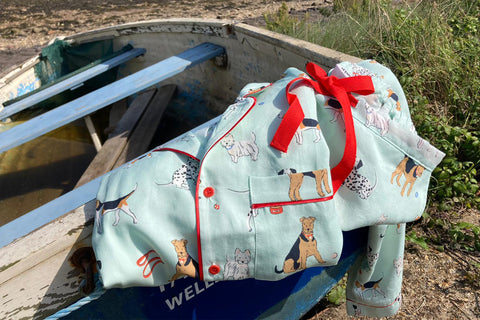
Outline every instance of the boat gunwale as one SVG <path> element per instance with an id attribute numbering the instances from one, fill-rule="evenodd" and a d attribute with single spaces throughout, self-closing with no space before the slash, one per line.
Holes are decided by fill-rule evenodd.
<path id="1" fill-rule="evenodd" d="M 74 44 L 78 44 L 102 40 L 112 39 L 139 33 L 158 33 L 162 31 L 169 33 L 198 33 L 202 30 L 219 31 L 217 32 L 204 32 L 205 36 L 212 35 L 211 43 L 215 43 L 215 38 L 242 41 L 249 38 L 254 38 L 271 46 L 276 50 L 284 50 L 307 60 L 314 61 L 326 67 L 333 67 L 337 63 L 343 61 L 357 62 L 361 59 L 337 51 L 260 28 L 235 21 L 195 19 L 156 19 L 105 27 L 64 37 L 61 38 Z M 24 272 L 28 272 L 34 265 L 33 259 L 39 259 L 35 263 L 47 263 L 52 256 L 74 247 L 81 243 L 88 243 L 88 231 L 91 226 L 94 213 L 93 199 L 84 205 L 66 213 L 58 218 L 0 248 L 0 268 L 4 266 L 5 270 L 0 271 L 0 287 L 14 278 L 18 279 Z M 28 66 L 25 64 L 8 74 L 10 80 L 22 74 Z M 2 81 L 7 77 L 2 77 L 0 81 L 0 86 L 6 85 Z M 29 61 L 32 67 L 34 59 L 38 59 L 38 55 Z M 28 246 L 34 241 L 35 246 Z"/>
<path id="2" fill-rule="evenodd" d="M 285 35 L 279 34 L 272 31 L 240 22 L 229 20 L 208 19 L 194 18 L 173 18 L 171 19 L 160 19 L 146 20 L 104 27 L 77 33 L 72 35 L 55 37 L 48 44 L 52 43 L 57 39 L 69 42 L 73 44 L 79 44 L 103 40 L 112 39 L 127 34 L 144 33 L 148 32 L 157 33 L 162 31 L 153 27 L 164 27 L 168 33 L 187 33 L 186 29 L 176 31 L 175 27 L 181 26 L 190 28 L 191 32 L 197 27 L 211 27 L 225 31 L 210 34 L 219 37 L 223 34 L 222 38 L 236 37 L 236 33 L 240 33 L 259 38 L 260 34 L 262 40 L 268 43 L 295 53 L 311 56 L 312 60 L 316 60 L 322 55 L 332 56 L 328 61 L 323 59 L 323 64 L 329 67 L 334 67 L 335 64 L 341 61 L 359 62 L 361 59 L 329 48 Z M 38 54 L 18 66 L 4 75 L 0 74 L 0 90 L 7 85 L 13 80 L 32 67 L 39 61 L 40 54 Z M 168 29 L 169 26 L 173 28 Z"/>

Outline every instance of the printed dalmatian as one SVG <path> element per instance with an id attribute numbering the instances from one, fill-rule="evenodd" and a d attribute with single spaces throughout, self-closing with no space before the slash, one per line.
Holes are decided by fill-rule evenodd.
<path id="1" fill-rule="evenodd" d="M 350 190 L 358 193 L 359 197 L 364 200 L 368 198 L 372 193 L 376 186 L 377 180 L 373 186 L 372 186 L 369 180 L 364 176 L 358 173 L 358 169 L 360 169 L 363 165 L 362 160 L 358 160 L 352 171 L 343 184 Z"/>
<path id="2" fill-rule="evenodd" d="M 195 182 L 198 176 L 199 164 L 196 160 L 190 158 L 187 160 L 187 164 L 184 164 L 174 172 L 172 176 L 172 182 L 165 184 L 156 183 L 157 185 L 164 186 L 174 185 L 176 187 L 181 189 L 190 190 L 189 183 L 188 185 L 188 180 Z"/>
<path id="3" fill-rule="evenodd" d="M 379 252 L 374 252 L 370 246 L 369 245 L 369 249 L 367 255 L 367 259 L 368 265 L 370 269 L 375 265 L 379 257 Z"/>

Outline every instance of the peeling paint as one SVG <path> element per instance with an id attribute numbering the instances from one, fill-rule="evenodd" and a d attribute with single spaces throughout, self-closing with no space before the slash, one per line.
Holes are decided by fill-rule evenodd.
<path id="1" fill-rule="evenodd" d="M 86 227 L 93 225 L 94 221 L 95 220 L 91 219 L 87 221 L 82 225 L 72 229 L 67 232 L 67 235 L 70 236 L 77 233 L 79 231 L 81 232 L 85 230 Z"/>
<path id="2" fill-rule="evenodd" d="M 34 310 L 38 308 L 40 304 L 41 303 L 39 303 L 29 306 L 22 306 L 5 313 L 6 316 L 5 319 L 31 319 L 31 317 L 21 317 L 23 318 L 14 317 L 17 315 L 21 312 L 23 311 Z"/>

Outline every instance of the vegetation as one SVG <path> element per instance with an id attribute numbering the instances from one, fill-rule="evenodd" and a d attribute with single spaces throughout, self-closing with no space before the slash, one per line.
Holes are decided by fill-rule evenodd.
<path id="1" fill-rule="evenodd" d="M 414 123 L 419 134 L 445 153 L 446 157 L 433 173 L 429 193 L 429 205 L 421 220 L 410 226 L 406 239 L 425 248 L 433 248 L 439 250 L 453 249 L 480 256 L 480 228 L 478 218 L 473 222 L 463 222 L 461 212 L 476 212 L 477 218 L 480 207 L 479 175 L 480 165 L 480 0 L 395 1 L 389 0 L 334 0 L 333 10 L 323 10 L 321 19 L 309 20 L 308 14 L 301 19 L 290 16 L 286 3 L 277 13 L 264 16 L 269 29 L 366 59 L 374 59 L 389 67 L 397 76 L 406 93 Z M 480 266 L 476 265 L 471 281 L 480 287 Z"/>

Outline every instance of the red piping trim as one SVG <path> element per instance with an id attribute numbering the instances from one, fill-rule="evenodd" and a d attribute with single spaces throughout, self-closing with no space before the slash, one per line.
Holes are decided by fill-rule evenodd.
<path id="1" fill-rule="evenodd" d="M 294 201 L 276 202 L 266 203 L 262 203 L 252 204 L 251 208 L 254 209 L 264 208 L 267 207 L 280 206 L 293 205 L 311 203 L 322 202 L 327 201 L 333 199 L 333 195 L 327 197 L 314 199 L 304 200 Z"/>
<path id="2" fill-rule="evenodd" d="M 377 308 L 381 309 L 382 308 L 386 308 L 391 306 L 398 302 L 399 304 L 400 302 L 400 300 L 397 295 L 397 297 L 393 302 L 388 305 L 382 306 L 375 306 L 362 303 L 358 302 L 348 298 L 346 300 L 350 301 L 350 302 L 364 306 L 373 308 Z"/>
<path id="3" fill-rule="evenodd" d="M 204 282 L 203 261 L 202 252 L 201 248 L 200 225 L 199 200 L 199 188 L 201 172 L 203 166 L 203 162 L 207 155 L 210 151 L 216 144 L 233 130 L 245 117 L 253 108 L 256 105 L 257 101 L 256 97 L 247 97 L 254 100 L 253 104 L 241 118 L 221 137 L 214 142 L 204 155 L 199 168 L 198 176 L 195 195 L 195 210 L 196 218 L 197 240 L 198 259 L 199 269 L 199 279 Z"/>
<path id="4" fill-rule="evenodd" d="M 155 152 L 160 151 L 170 151 L 183 154 L 195 160 L 199 161 L 201 160 L 192 155 L 180 150 L 172 148 L 159 148 L 154 150 Z"/>

